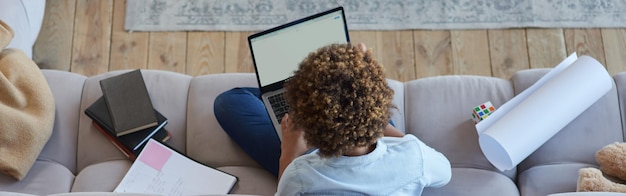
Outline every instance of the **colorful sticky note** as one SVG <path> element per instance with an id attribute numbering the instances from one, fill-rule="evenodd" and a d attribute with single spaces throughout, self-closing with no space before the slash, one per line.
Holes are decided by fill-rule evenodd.
<path id="1" fill-rule="evenodd" d="M 171 155 L 172 155 L 172 151 L 161 144 L 151 139 L 146 145 L 138 158 L 138 160 L 153 168 L 159 172 L 167 162 Z"/>

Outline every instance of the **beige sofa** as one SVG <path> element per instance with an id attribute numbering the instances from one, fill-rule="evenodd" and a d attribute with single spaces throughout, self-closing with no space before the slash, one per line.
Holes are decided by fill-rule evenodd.
<path id="1" fill-rule="evenodd" d="M 526 88 L 548 71 L 548 69 L 519 71 L 511 80 L 478 76 L 444 76 L 425 78 L 407 82 L 389 81 L 396 93 L 394 100 L 399 109 L 393 116 L 393 120 L 399 129 L 415 135 L 426 143 L 447 156 L 452 166 L 452 181 L 442 188 L 425 190 L 424 195 L 541 195 L 575 191 L 578 168 L 595 165 L 594 153 L 606 144 L 624 141 L 624 128 L 621 121 L 626 120 L 624 102 L 626 95 L 626 73 L 614 76 L 617 86 L 511 171 L 499 172 L 486 159 L 479 148 L 477 136 L 469 111 L 473 107 L 488 100 L 498 107 Z M 53 133 L 45 148 L 24 180 L 18 181 L 6 176 L 0 176 L 0 192 L 9 195 L 20 193 L 39 195 L 64 194 L 69 193 L 92 194 L 112 191 L 132 163 L 93 127 L 89 118 L 82 112 L 101 95 L 98 80 L 125 72 L 115 71 L 91 77 L 87 77 L 64 71 L 42 70 L 56 99 L 56 119 Z M 234 143 L 227 136 L 216 121 L 213 111 L 213 100 L 220 93 L 231 88 L 241 86 L 256 86 L 256 79 L 252 73 L 215 74 L 195 77 L 172 72 L 153 70 L 142 70 L 154 106 L 170 120 L 166 128 L 172 135 L 169 145 L 197 160 L 237 176 L 240 180 L 231 193 L 239 194 L 272 195 L 277 184 L 276 178 L 261 168 Z"/>

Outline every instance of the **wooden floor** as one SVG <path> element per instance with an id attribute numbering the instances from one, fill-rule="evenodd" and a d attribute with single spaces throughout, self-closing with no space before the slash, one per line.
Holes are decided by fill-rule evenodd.
<path id="1" fill-rule="evenodd" d="M 126 0 L 55 0 L 47 2 L 43 27 L 34 49 L 34 60 L 43 68 L 65 70 L 90 76 L 113 70 L 137 68 L 167 70 L 193 75 L 232 72 L 252 72 L 253 69 L 246 37 L 253 32 L 138 32 L 128 33 L 123 30 Z M 477 30 L 452 30 L 351 31 L 351 42 L 364 42 L 372 49 L 377 57 L 385 66 L 389 78 L 405 81 L 429 76 L 459 74 L 479 75 L 499 77 L 507 79 L 515 72 L 522 69 L 552 67 L 572 52 L 593 57 L 603 64 L 611 74 L 626 71 L 626 29 L 540 29 L 529 28 L 523 29 Z"/>

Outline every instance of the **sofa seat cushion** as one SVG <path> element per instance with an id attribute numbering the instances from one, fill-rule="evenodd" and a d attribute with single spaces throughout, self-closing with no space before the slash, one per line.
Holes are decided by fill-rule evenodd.
<path id="1" fill-rule="evenodd" d="M 427 196 L 433 196 L 431 195 L 439 196 L 462 195 L 466 196 L 475 195 L 479 196 L 488 195 L 493 195 L 506 196 L 510 195 L 515 196 L 519 195 L 519 191 L 515 183 L 507 176 L 497 172 L 487 170 L 470 168 L 452 168 L 452 177 L 450 182 L 446 185 L 440 188 L 426 188 L 422 195 Z"/>
<path id="2" fill-rule="evenodd" d="M 274 195 L 278 183 L 277 178 L 265 170 L 260 168 L 255 167 L 241 166 L 226 166 L 217 168 L 221 170 L 236 176 L 238 178 L 238 182 L 230 193 L 233 194 L 242 194 L 265 195 Z"/>
<path id="3" fill-rule="evenodd" d="M 128 160 L 113 160 L 90 165 L 83 169 L 77 176 L 72 188 L 72 192 L 112 192 L 122 180 L 126 173 L 130 168 L 132 163 Z"/>
<path id="4" fill-rule="evenodd" d="M 28 194 L 20 193 L 10 192 L 0 191 L 0 196 L 35 196 L 37 195 Z"/>
<path id="5" fill-rule="evenodd" d="M 578 169 L 586 167 L 596 167 L 592 165 L 581 163 L 563 163 L 561 164 L 556 164 L 536 166 L 528 169 L 518 175 L 518 184 L 521 194 L 525 196 L 543 196 L 556 193 L 575 192 L 578 176 Z"/>
<path id="6" fill-rule="evenodd" d="M 151 194 L 131 193 L 123 193 L 105 192 L 74 192 L 70 193 L 65 193 L 50 195 L 48 196 L 160 196 L 162 195 Z"/>
<path id="7" fill-rule="evenodd" d="M 64 71 L 43 69 L 42 72 L 46 78 L 55 99 L 56 108 L 55 121 L 52 134 L 48 142 L 41 153 L 38 159 L 43 159 L 61 163 L 72 171 L 72 173 L 76 173 L 76 156 L 78 135 L 79 117 L 82 113 L 76 111 L 80 111 L 80 103 L 82 96 L 84 82 L 87 77 L 79 74 Z"/>
<path id="8" fill-rule="evenodd" d="M 151 194 L 131 193 L 122 193 L 102 192 L 74 192 L 70 193 L 65 193 L 49 195 L 50 196 L 161 196 L 163 195 Z M 229 196 L 259 196 L 257 195 L 237 194 L 226 194 Z M 14 195 L 8 194 L 8 196 L 32 196 L 30 195 Z M 0 196 L 4 196 L 1 191 Z"/>
<path id="9" fill-rule="evenodd" d="M 51 194 L 69 192 L 75 177 L 73 173 L 67 168 L 59 163 L 40 160 L 36 160 L 28 174 L 20 181 L 5 175 L 0 175 L 0 190 L 4 191 L 40 195 L 47 195 Z"/>

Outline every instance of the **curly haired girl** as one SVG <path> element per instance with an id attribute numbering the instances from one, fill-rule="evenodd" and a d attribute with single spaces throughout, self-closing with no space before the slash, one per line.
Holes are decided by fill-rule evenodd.
<path id="1" fill-rule="evenodd" d="M 413 135 L 405 135 L 388 124 L 391 115 L 393 91 L 387 84 L 383 66 L 376 61 L 364 45 L 340 44 L 333 44 L 317 50 L 304 59 L 292 78 L 285 84 L 287 101 L 290 106 L 289 114 L 284 117 L 281 124 L 283 138 L 281 146 L 282 152 L 279 163 L 279 183 L 277 195 L 295 195 L 304 193 L 323 194 L 358 193 L 370 195 L 420 195 L 425 186 L 443 186 L 451 179 L 450 163 L 442 154 L 427 146 Z M 307 150 L 307 145 L 318 149 L 312 153 L 301 155 Z"/>
<path id="2" fill-rule="evenodd" d="M 289 114 L 285 115 L 281 121 L 282 135 L 282 143 L 277 135 L 261 100 L 259 88 L 236 88 L 225 92 L 216 98 L 214 108 L 217 120 L 231 138 L 258 163 L 280 179 L 276 195 L 342 195 L 346 194 L 383 195 L 420 195 L 425 186 L 439 187 L 447 184 L 451 177 L 450 163 L 444 155 L 427 146 L 413 135 L 403 133 L 390 125 L 390 117 L 394 107 L 392 100 L 394 93 L 387 83 L 383 67 L 363 44 L 332 44 L 311 53 L 300 63 L 299 68 L 285 85 L 287 102 L 290 106 Z"/>

